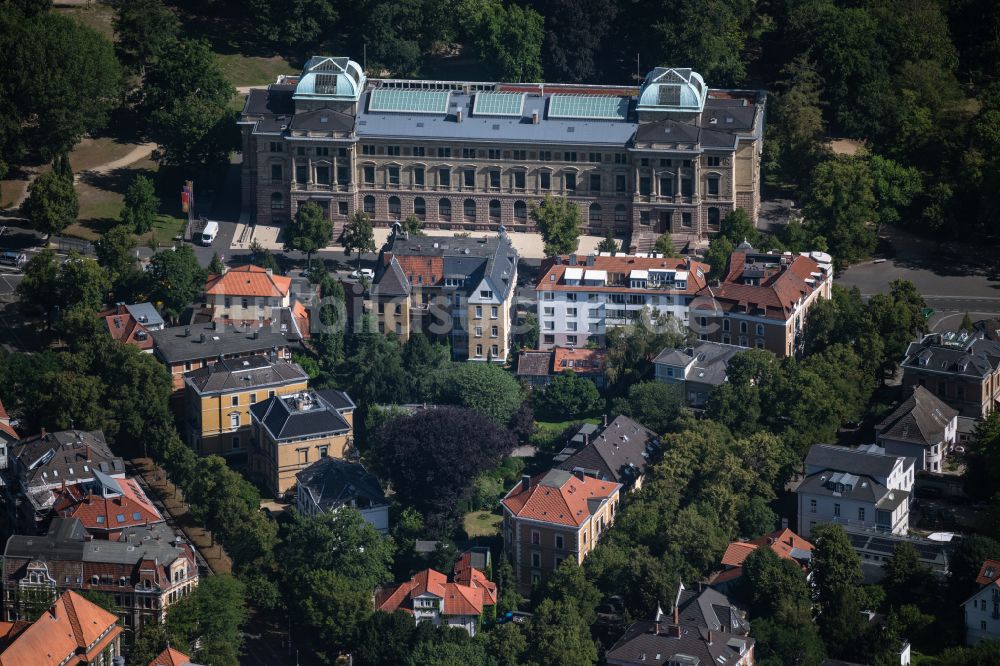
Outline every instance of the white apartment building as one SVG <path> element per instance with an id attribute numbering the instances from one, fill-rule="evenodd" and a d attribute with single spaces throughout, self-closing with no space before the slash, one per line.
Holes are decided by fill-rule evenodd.
<path id="1" fill-rule="evenodd" d="M 1000 562 L 992 560 L 985 560 L 975 581 L 981 586 L 976 593 L 963 603 L 963 607 L 966 629 L 966 645 L 972 646 L 984 640 L 1000 640 L 1000 581 Z"/>
<path id="2" fill-rule="evenodd" d="M 915 472 L 915 462 L 913 458 L 886 454 L 884 449 L 874 444 L 853 448 L 819 444 L 811 448 L 805 459 L 805 478 L 796 490 L 798 509 L 798 534 L 808 539 L 814 526 L 821 523 L 832 523 L 899 534 L 907 534 L 909 525 L 909 507 Z"/>

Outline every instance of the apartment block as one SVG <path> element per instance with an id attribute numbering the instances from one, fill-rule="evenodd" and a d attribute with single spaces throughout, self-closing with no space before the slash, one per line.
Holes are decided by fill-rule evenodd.
<path id="1" fill-rule="evenodd" d="M 630 255 L 607 256 L 603 255 L 574 256 L 557 256 L 544 262 L 535 286 L 540 330 L 539 347 L 544 350 L 560 346 L 603 346 L 609 329 L 634 322 L 644 309 L 671 317 L 684 326 L 688 325 L 689 308 L 699 291 L 707 285 L 708 265 L 694 260 Z"/>
<path id="2" fill-rule="evenodd" d="M 370 79 L 359 64 L 345 57 L 313 56 L 298 75 L 279 76 L 275 84 L 249 92 L 239 120 L 243 140 L 242 201 L 244 209 L 260 224 L 281 224 L 292 218 L 303 201 L 315 201 L 334 224 L 336 238 L 349 216 L 360 210 L 385 227 L 414 214 L 430 228 L 535 231 L 528 209 L 548 195 L 565 197 L 580 207 L 586 232 L 603 235 L 607 229 L 632 237 L 632 244 L 648 249 L 665 230 L 681 242 L 704 241 L 729 211 L 742 206 L 755 220 L 759 209 L 760 167 L 766 95 L 763 91 L 709 89 L 701 75 L 687 68 L 658 67 L 649 72 L 640 87 L 523 82 L 519 83 Z"/>
<path id="3" fill-rule="evenodd" d="M 514 322 L 518 256 L 504 231 L 492 238 L 451 238 L 411 236 L 397 229 L 380 252 L 371 291 L 371 298 L 379 332 L 394 335 L 405 341 L 413 332 L 420 331 L 432 338 L 449 340 L 455 360 L 505 362 L 510 352 Z"/>

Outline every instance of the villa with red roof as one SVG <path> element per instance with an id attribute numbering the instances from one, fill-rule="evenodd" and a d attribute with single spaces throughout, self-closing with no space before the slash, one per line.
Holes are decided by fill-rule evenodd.
<path id="1" fill-rule="evenodd" d="M 831 298 L 833 276 L 832 259 L 828 254 L 821 252 L 802 253 L 798 255 L 757 252 L 747 243 L 742 243 L 730 256 L 727 273 L 720 283 L 703 286 L 691 307 L 690 328 L 703 340 L 769 350 L 779 357 L 794 356 L 800 351 L 806 315 L 818 298 Z"/>
<path id="2" fill-rule="evenodd" d="M 396 585 L 377 588 L 374 594 L 375 610 L 391 613 L 400 610 L 413 615 L 416 622 L 430 622 L 435 626 L 441 625 L 465 629 L 471 636 L 475 636 L 484 613 L 495 607 L 497 602 L 497 587 L 478 569 L 467 567 L 457 569 L 450 581 L 446 575 L 433 569 L 426 569 L 415 574 L 409 581 Z"/>
<path id="3" fill-rule="evenodd" d="M 244 265 L 225 270 L 220 274 L 214 274 L 209 276 L 205 285 L 205 307 L 213 322 L 219 322 L 228 325 L 249 325 L 258 326 L 271 323 L 276 308 L 290 308 L 291 278 L 272 274 L 273 270 L 251 265 Z"/>
<path id="4" fill-rule="evenodd" d="M 545 574 L 555 570 L 565 558 L 573 558 L 579 564 L 596 545 L 601 536 L 615 519 L 622 484 L 593 478 L 580 470 L 572 472 L 554 469 L 535 477 L 525 476 L 503 499 L 503 533 L 506 556 L 511 559 L 521 593 L 530 593 L 532 587 L 540 582 Z"/>
<path id="5" fill-rule="evenodd" d="M 54 515 L 77 518 L 85 529 L 97 539 L 116 540 L 124 529 L 164 522 L 164 518 L 145 494 L 136 481 L 130 478 L 114 478 L 95 470 L 93 480 L 66 486 L 56 492 L 53 507 Z"/>
<path id="6" fill-rule="evenodd" d="M 150 662 L 147 666 L 200 666 L 193 663 L 187 655 L 169 646 Z"/>
<path id="7" fill-rule="evenodd" d="M 0 622 L 0 666 L 75 666 L 85 664 L 110 666 L 114 658 L 120 656 L 122 627 L 118 625 L 118 617 L 74 592 L 66 591 L 35 621 Z"/>
<path id="8" fill-rule="evenodd" d="M 811 554 L 814 548 L 813 544 L 799 536 L 788 528 L 784 528 L 749 541 L 739 541 L 730 543 L 723 555 L 721 562 L 723 570 L 715 575 L 711 580 L 712 587 L 723 588 L 742 576 L 742 565 L 748 556 L 761 547 L 769 547 L 779 558 L 793 561 L 799 564 L 805 570 L 811 559 Z"/>

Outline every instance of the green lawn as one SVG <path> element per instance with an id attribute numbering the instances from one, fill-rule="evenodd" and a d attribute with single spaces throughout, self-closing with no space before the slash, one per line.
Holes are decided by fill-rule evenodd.
<path id="1" fill-rule="evenodd" d="M 239 54 L 216 54 L 216 58 L 227 78 L 234 87 L 265 85 L 274 82 L 278 74 L 293 74 L 300 70 L 293 66 L 285 59 L 279 56 L 267 57 L 256 57 Z"/>
<path id="2" fill-rule="evenodd" d="M 74 147 L 69 156 L 71 167 L 75 173 L 91 169 L 102 164 L 114 161 L 124 157 L 140 145 L 110 137 L 101 137 L 96 139 L 87 137 L 83 139 Z"/>
<path id="3" fill-rule="evenodd" d="M 595 425 L 600 423 L 600 419 L 596 418 L 584 418 L 582 419 L 574 419 L 561 422 L 553 422 L 535 421 L 539 429 L 539 434 L 544 433 L 548 433 L 559 434 L 569 426 L 575 423 L 590 423 Z"/>
<path id="4" fill-rule="evenodd" d="M 497 514 L 481 511 L 474 511 L 466 514 L 463 519 L 463 526 L 465 531 L 469 538 L 494 536 L 499 531 L 499 525 L 502 520 L 502 516 Z"/>
<path id="5" fill-rule="evenodd" d="M 82 24 L 94 29 L 109 39 L 113 40 L 114 34 L 112 22 L 114 11 L 110 5 L 95 1 L 83 6 L 60 6 L 57 0 L 55 4 L 54 11 L 65 16 L 72 18 Z"/>

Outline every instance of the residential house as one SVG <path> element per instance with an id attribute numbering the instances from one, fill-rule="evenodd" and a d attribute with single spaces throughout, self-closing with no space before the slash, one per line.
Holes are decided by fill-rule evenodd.
<path id="1" fill-rule="evenodd" d="M 112 338 L 120 342 L 133 345 L 151 354 L 153 347 L 153 340 L 150 333 L 154 331 L 162 330 L 165 326 L 163 318 L 150 302 L 135 304 L 117 303 L 114 307 L 99 313 L 105 327 Z"/>
<path id="2" fill-rule="evenodd" d="M 277 395 L 295 394 L 306 390 L 309 376 L 299 365 L 286 361 L 273 360 L 263 356 L 250 356 L 236 359 L 223 359 L 185 375 L 185 423 L 189 445 L 201 455 L 247 456 L 251 439 L 250 407 Z"/>
<path id="3" fill-rule="evenodd" d="M 291 350 L 302 339 L 296 331 L 281 324 L 249 329 L 237 327 L 224 327 L 214 322 L 206 325 L 181 326 L 166 328 L 152 333 L 154 344 L 154 356 L 163 363 L 171 373 L 175 396 L 183 396 L 185 373 L 212 365 L 220 359 L 233 359 L 254 356 L 266 356 L 281 360 L 291 360 Z"/>
<path id="4" fill-rule="evenodd" d="M 509 355 L 514 323 L 518 255 L 505 232 L 489 238 L 459 238 L 410 236 L 397 228 L 380 251 L 370 292 L 379 332 L 396 335 L 401 341 L 408 340 L 412 332 L 420 331 L 433 336 L 448 336 L 455 360 L 504 362 Z"/>
<path id="5" fill-rule="evenodd" d="M 353 446 L 353 413 L 356 406 L 346 393 L 334 390 L 320 391 L 303 391 L 295 393 L 280 393 L 249 407 L 252 443 L 251 470 L 261 476 L 268 488 L 277 495 L 282 495 L 291 490 L 296 482 L 296 475 L 306 469 L 312 463 L 328 458 L 345 458 Z"/>
<path id="6" fill-rule="evenodd" d="M 853 548 L 861 560 L 866 584 L 877 584 L 886 576 L 885 567 L 890 561 L 897 546 L 906 543 L 914 547 L 922 565 L 939 577 L 946 577 L 949 573 L 949 561 L 956 542 L 949 540 L 936 540 L 908 534 L 895 534 L 874 528 L 869 528 L 853 525 L 846 525 L 844 529 Z"/>
<path id="7" fill-rule="evenodd" d="M 115 541 L 94 539 L 78 518 L 56 517 L 45 536 L 14 535 L 7 540 L 3 561 L 4 613 L 9 622 L 22 619 L 38 599 L 49 595 L 53 598 L 67 590 L 94 590 L 108 594 L 115 599 L 128 643 L 146 622 L 162 623 L 170 606 L 191 592 L 199 581 L 194 548 L 164 523 L 124 529 Z"/>
<path id="8" fill-rule="evenodd" d="M 805 477 L 796 490 L 798 509 L 798 533 L 807 539 L 816 523 L 837 523 L 847 527 L 869 528 L 894 534 L 906 534 L 909 527 L 909 507 L 915 472 L 914 458 L 887 454 L 885 450 L 875 444 L 852 448 L 818 444 L 812 446 L 805 459 Z"/>
<path id="9" fill-rule="evenodd" d="M 367 78 L 363 66 L 347 57 L 312 56 L 299 74 L 279 76 L 273 85 L 249 92 L 238 122 L 243 137 L 242 198 L 244 212 L 260 224 L 285 224 L 306 200 L 319 204 L 338 237 L 350 215 L 364 211 L 377 225 L 388 226 L 413 214 L 427 227 L 475 231 L 495 230 L 538 231 L 528 211 L 547 196 L 564 197 L 581 209 L 583 233 L 629 235 L 638 247 L 652 247 L 660 233 L 669 232 L 682 244 L 706 241 L 728 211 L 740 206 L 756 221 L 759 210 L 765 91 L 709 89 L 700 74 L 684 67 L 657 67 L 648 72 L 640 86 L 524 82 L 440 81 Z"/>
<path id="10" fill-rule="evenodd" d="M 626 415 L 620 415 L 608 424 L 606 415 L 602 426 L 585 423 L 571 439 L 567 447 L 554 458 L 557 469 L 573 472 L 581 471 L 586 475 L 600 480 L 617 482 L 627 489 L 640 489 L 647 465 L 660 454 L 660 437 L 655 433 Z"/>
<path id="11" fill-rule="evenodd" d="M 819 298 L 831 298 L 833 277 L 832 257 L 824 252 L 775 254 L 756 251 L 748 243 L 742 243 L 730 256 L 726 274 L 719 284 L 707 285 L 698 292 L 699 298 L 691 314 L 691 329 L 703 340 L 769 350 L 779 357 L 795 356 L 801 352 L 803 329 L 808 312 Z"/>
<path id="12" fill-rule="evenodd" d="M 94 481 L 98 472 L 122 480 L 125 475 L 124 461 L 112 453 L 106 442 L 102 432 L 72 430 L 49 433 L 43 429 L 40 434 L 17 441 L 10 450 L 8 467 L 2 471 L 8 523 L 13 532 L 33 534 L 39 531 L 53 511 L 59 491 L 66 486 Z"/>
<path id="13" fill-rule="evenodd" d="M 187 655 L 169 646 L 150 662 L 148 666 L 201 666 L 193 663 Z"/>
<path id="14" fill-rule="evenodd" d="M 550 349 L 556 346 L 585 347 L 589 345 L 604 346 L 608 330 L 631 323 L 645 310 L 671 316 L 680 324 L 687 325 L 689 309 L 699 290 L 707 285 L 706 276 L 710 267 L 706 264 L 688 259 L 665 258 L 654 255 L 580 256 L 557 256 L 543 261 L 535 287 L 540 331 L 539 349 Z"/>
<path id="15" fill-rule="evenodd" d="M 726 589 L 742 576 L 742 566 L 747 557 L 761 547 L 767 547 L 780 558 L 795 562 L 804 570 L 808 569 L 813 549 L 813 544 L 799 536 L 789 529 L 785 528 L 752 540 L 731 542 L 724 553 L 721 560 L 722 570 L 713 576 L 710 582 L 715 589 Z"/>
<path id="16" fill-rule="evenodd" d="M 546 386 L 558 375 L 568 371 L 593 382 L 600 389 L 604 387 L 607 358 L 607 349 L 562 347 L 558 346 L 546 351 L 526 350 L 520 352 L 517 367 L 516 375 L 519 380 L 531 387 Z"/>
<path id="17" fill-rule="evenodd" d="M 986 338 L 984 332 L 946 331 L 926 335 L 918 342 L 911 342 L 901 365 L 903 376 L 902 384 L 906 387 L 919 385 L 927 388 L 943 401 L 958 411 L 961 416 L 985 418 L 1000 405 L 1000 342 Z"/>
<path id="18" fill-rule="evenodd" d="M 327 512 L 334 512 L 347 505 L 358 510 L 364 520 L 370 524 L 381 534 L 387 534 L 389 530 L 389 505 L 378 479 L 357 462 L 351 462 L 333 457 L 323 457 L 296 474 L 296 505 L 300 514 L 307 516 L 315 516 Z"/>
<path id="19" fill-rule="evenodd" d="M 510 490 L 502 500 L 503 516 L 502 530 L 506 555 L 511 559 L 520 591 L 527 594 L 549 572 L 554 571 L 564 559 L 571 558 L 580 563 L 595 546 L 605 531 L 614 521 L 620 499 L 621 483 L 598 480 L 583 473 L 554 469 L 534 477 L 525 475 L 520 483 Z"/>
<path id="20" fill-rule="evenodd" d="M 291 278 L 273 274 L 273 270 L 251 265 L 244 265 L 231 268 L 224 267 L 222 274 L 209 275 L 204 288 L 205 309 L 211 321 L 234 326 L 259 326 L 272 323 L 276 309 L 291 307 Z"/>
<path id="21" fill-rule="evenodd" d="M 95 469 L 93 480 L 65 486 L 57 491 L 52 510 L 54 516 L 78 519 L 89 534 L 100 540 L 117 540 L 126 529 L 164 522 L 164 518 L 133 478 L 114 478 Z"/>
<path id="22" fill-rule="evenodd" d="M 895 408 L 882 422 L 875 426 L 877 443 L 885 449 L 887 454 L 907 456 L 915 459 L 918 471 L 940 472 L 946 455 L 956 443 L 958 413 L 923 386 L 917 385 L 909 388 L 910 395 Z"/>
<path id="23" fill-rule="evenodd" d="M 973 646 L 984 640 L 1000 640 L 1000 562 L 988 559 L 983 563 L 975 582 L 979 589 L 962 604 L 964 613 L 966 632 L 965 645 Z"/>
<path id="24" fill-rule="evenodd" d="M 0 663 L 4 666 L 112 666 L 120 658 L 122 629 L 117 623 L 118 617 L 73 591 L 64 591 L 52 605 L 33 621 L 0 622 Z"/>
<path id="25" fill-rule="evenodd" d="M 688 405 L 692 407 L 704 407 L 711 392 L 727 380 L 727 370 L 729 361 L 737 354 L 749 348 L 740 346 L 707 341 L 699 341 L 692 346 L 681 348 L 665 348 L 654 358 L 655 376 L 657 380 L 680 388 Z"/>
<path id="26" fill-rule="evenodd" d="M 680 585 L 670 614 L 658 609 L 653 621 L 641 620 L 633 623 L 624 634 L 606 653 L 606 663 L 610 666 L 753 666 L 755 641 L 749 634 L 750 626 L 743 613 L 722 594 L 710 588 L 697 592 Z"/>
<path id="27" fill-rule="evenodd" d="M 493 566 L 491 550 L 488 546 L 472 546 L 463 551 L 454 567 L 455 572 L 465 569 L 473 568 L 485 573 L 488 578 L 492 578 Z"/>
<path id="28" fill-rule="evenodd" d="M 9 450 L 17 441 L 20 437 L 14 428 L 10 417 L 1 401 L 0 403 L 0 486 L 4 483 L 2 470 L 7 469 L 9 462 Z"/>
<path id="29" fill-rule="evenodd" d="M 374 594 L 374 605 L 376 610 L 390 613 L 399 610 L 412 614 L 416 623 L 429 622 L 436 626 L 458 627 L 468 632 L 470 636 L 475 636 L 484 617 L 494 614 L 497 601 L 497 587 L 480 570 L 469 568 L 457 571 L 449 581 L 446 575 L 433 569 L 426 569 L 415 574 L 409 581 L 396 585 L 377 588 Z"/>

